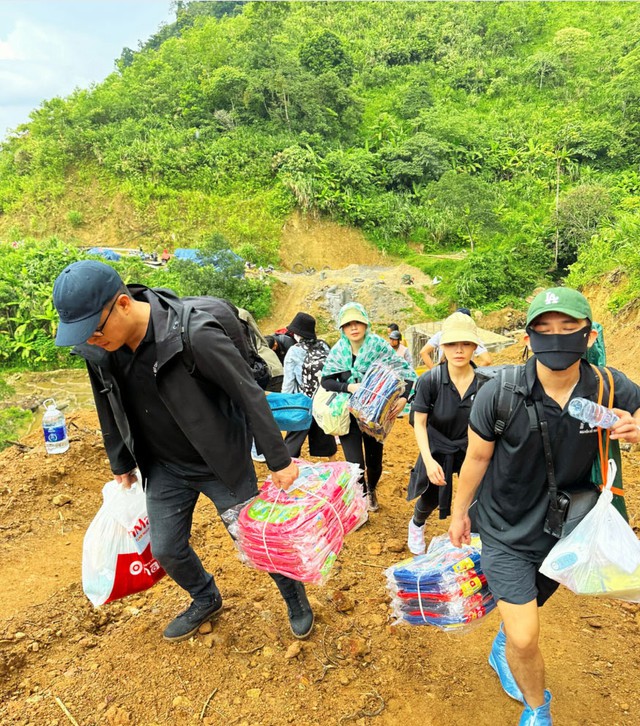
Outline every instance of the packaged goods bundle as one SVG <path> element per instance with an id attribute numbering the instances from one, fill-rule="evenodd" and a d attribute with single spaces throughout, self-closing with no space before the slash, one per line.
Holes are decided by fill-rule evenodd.
<path id="1" fill-rule="evenodd" d="M 369 368 L 356 392 L 352 395 L 349 406 L 350 411 L 356 419 L 361 430 L 382 443 L 391 429 L 396 417 L 392 415 L 393 407 L 405 389 L 405 382 L 398 372 L 387 364 L 376 363 Z"/>
<path id="2" fill-rule="evenodd" d="M 267 479 L 258 496 L 242 507 L 230 529 L 235 538 L 242 557 L 250 565 L 260 570 L 280 573 L 300 581 L 321 584 L 325 582 L 343 544 L 344 536 L 364 523 L 367 518 L 367 505 L 358 480 L 360 471 L 358 465 L 345 462 L 331 462 L 316 464 L 298 461 L 300 476 L 288 490 L 282 490 Z"/>
<path id="3" fill-rule="evenodd" d="M 471 545 L 458 549 L 451 544 L 447 534 L 434 538 L 425 554 L 401 561 L 386 571 L 388 587 L 392 600 L 392 606 L 397 622 L 404 621 L 413 625 L 433 625 L 445 631 L 461 631 L 493 609 L 496 604 L 488 589 L 486 579 L 480 568 L 480 541 L 478 535 L 472 535 Z"/>

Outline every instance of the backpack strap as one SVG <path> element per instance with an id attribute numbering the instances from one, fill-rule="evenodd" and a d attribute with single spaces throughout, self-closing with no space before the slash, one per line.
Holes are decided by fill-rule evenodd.
<path id="1" fill-rule="evenodd" d="M 438 364 L 431 369 L 429 377 L 430 411 L 431 414 L 432 412 L 441 387 L 443 378 L 442 375 L 442 369 L 444 364 Z"/>
<path id="2" fill-rule="evenodd" d="M 523 396 L 526 410 L 529 420 L 529 427 L 531 431 L 538 429 L 538 419 L 532 402 L 528 396 L 525 388 L 518 383 L 521 376 L 521 366 L 509 365 L 501 369 L 497 374 L 499 390 L 496 408 L 496 420 L 494 426 L 494 433 L 498 436 L 502 435 L 508 426 L 518 402 L 518 396 Z"/>

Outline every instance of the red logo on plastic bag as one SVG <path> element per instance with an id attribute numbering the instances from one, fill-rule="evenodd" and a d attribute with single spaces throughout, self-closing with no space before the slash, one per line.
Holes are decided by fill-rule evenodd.
<path id="1" fill-rule="evenodd" d="M 120 553 L 117 557 L 113 587 L 106 602 L 110 602 L 147 589 L 164 576 L 165 572 L 151 553 L 150 543 L 141 554 L 136 553 Z"/>

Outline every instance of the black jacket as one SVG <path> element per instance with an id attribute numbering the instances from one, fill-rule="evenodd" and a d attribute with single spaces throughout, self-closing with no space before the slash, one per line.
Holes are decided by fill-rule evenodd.
<path id="1" fill-rule="evenodd" d="M 129 289 L 135 300 L 150 302 L 157 357 L 156 378 L 159 395 L 178 425 L 218 479 L 237 494 L 255 479 L 250 453 L 252 434 L 265 456 L 269 467 L 273 472 L 286 468 L 291 460 L 263 392 L 256 383 L 249 367 L 218 321 L 207 313 L 195 309 L 189 318 L 189 335 L 197 373 L 189 375 L 182 359 L 183 342 L 180 330 L 180 300 L 170 291 L 131 285 Z M 74 348 L 73 352 L 86 360 L 106 449 L 113 473 L 120 475 L 136 467 L 135 446 L 112 365 L 112 356 L 99 347 L 86 344 Z"/>

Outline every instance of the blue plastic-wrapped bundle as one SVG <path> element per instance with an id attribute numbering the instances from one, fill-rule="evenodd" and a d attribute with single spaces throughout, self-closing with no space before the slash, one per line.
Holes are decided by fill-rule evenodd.
<path id="1" fill-rule="evenodd" d="M 471 545 L 456 549 L 445 534 L 434 538 L 425 554 L 401 561 L 386 570 L 388 588 L 392 598 L 391 606 L 398 622 L 406 622 L 413 625 L 433 625 L 448 632 L 465 630 L 495 607 L 495 602 L 488 589 L 486 579 L 480 568 L 480 541 L 478 535 L 472 535 Z"/>
<path id="2" fill-rule="evenodd" d="M 382 443 L 391 429 L 396 418 L 392 410 L 405 389 L 405 383 L 400 373 L 388 364 L 374 363 L 367 371 L 358 389 L 351 397 L 349 404 L 349 410 L 355 417 L 361 430 Z"/>

